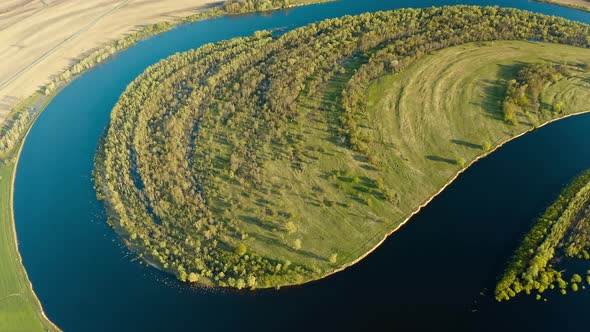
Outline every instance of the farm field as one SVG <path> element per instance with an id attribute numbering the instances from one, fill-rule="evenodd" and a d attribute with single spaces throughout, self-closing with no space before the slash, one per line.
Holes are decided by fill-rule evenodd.
<path id="1" fill-rule="evenodd" d="M 0 2 L 0 54 L 3 60 L 0 64 L 0 124 L 18 101 L 26 98 L 74 63 L 79 58 L 95 49 L 120 38 L 148 24 L 172 20 L 199 12 L 217 1 L 211 0 L 186 0 L 164 1 L 134 0 L 97 0 L 87 1 L 53 0 L 38 1 L 26 0 L 10 0 Z"/>

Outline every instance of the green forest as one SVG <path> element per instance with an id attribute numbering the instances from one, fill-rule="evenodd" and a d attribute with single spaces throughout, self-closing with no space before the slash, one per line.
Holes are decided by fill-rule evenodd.
<path id="1" fill-rule="evenodd" d="M 106 201 L 111 225 L 140 257 L 186 282 L 242 289 L 288 286 L 318 279 L 357 262 L 473 161 L 512 138 L 556 118 L 583 111 L 589 96 L 590 26 L 555 17 L 496 7 L 453 6 L 423 9 L 405 9 L 326 20 L 278 35 L 263 30 L 251 36 L 215 43 L 172 56 L 152 66 L 129 85 L 112 112 L 110 124 L 96 154 L 94 177 L 98 197 Z M 504 54 L 502 60 L 490 54 Z"/>

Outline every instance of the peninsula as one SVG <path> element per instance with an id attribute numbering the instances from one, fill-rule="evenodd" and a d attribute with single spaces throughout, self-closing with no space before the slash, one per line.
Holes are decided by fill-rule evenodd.
<path id="1" fill-rule="evenodd" d="M 112 112 L 112 118 L 96 156 L 95 180 L 98 196 L 106 200 L 111 214 L 109 222 L 141 258 L 189 283 L 239 288 L 261 288 L 294 285 L 325 277 L 358 262 L 457 177 L 468 165 L 510 140 L 554 120 L 588 111 L 586 102 L 590 96 L 590 26 L 558 18 L 518 10 L 493 7 L 455 6 L 438 8 L 406 9 L 330 19 L 277 36 L 263 30 L 251 36 L 212 44 L 171 57 L 151 67 L 129 85 Z"/>

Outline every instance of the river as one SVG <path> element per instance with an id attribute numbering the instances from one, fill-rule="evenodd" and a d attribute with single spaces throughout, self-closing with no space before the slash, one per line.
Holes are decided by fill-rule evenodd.
<path id="1" fill-rule="evenodd" d="M 290 29 L 327 18 L 406 6 L 409 2 L 398 0 L 345 0 L 336 2 L 269 13 L 213 19 L 180 26 L 171 31 L 141 42 L 81 76 L 58 94 L 36 121 L 26 141 L 18 167 L 15 189 L 15 215 L 19 246 L 28 275 L 48 317 L 65 331 L 297 331 L 326 330 L 471 331 L 546 331 L 584 329 L 590 325 L 586 312 L 590 305 L 590 296 L 587 292 L 551 297 L 548 302 L 538 302 L 532 297 L 520 297 L 508 303 L 495 303 L 492 295 L 495 279 L 533 221 L 555 197 L 566 183 L 590 166 L 590 151 L 586 144 L 590 138 L 590 115 L 583 115 L 557 122 L 510 143 L 466 172 L 441 195 L 365 260 L 343 272 L 310 284 L 280 290 L 242 291 L 192 289 L 135 259 L 107 224 L 103 205 L 96 200 L 91 177 L 93 158 L 98 139 L 108 122 L 110 111 L 125 87 L 148 66 L 174 53 L 189 50 L 205 43 L 252 34 L 255 30 L 277 28 Z M 471 1 L 411 1 L 414 7 L 463 3 L 483 5 L 500 4 L 590 22 L 590 13 L 525 0 Z"/>

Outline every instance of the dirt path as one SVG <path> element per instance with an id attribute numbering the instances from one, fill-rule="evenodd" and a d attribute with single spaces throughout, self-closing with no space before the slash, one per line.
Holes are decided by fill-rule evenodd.
<path id="1" fill-rule="evenodd" d="M 14 297 L 23 296 L 22 294 L 18 293 L 13 293 L 15 294 L 11 294 L 2 298 L 0 298 L 0 302 L 1 302 L 7 299 Z"/>

